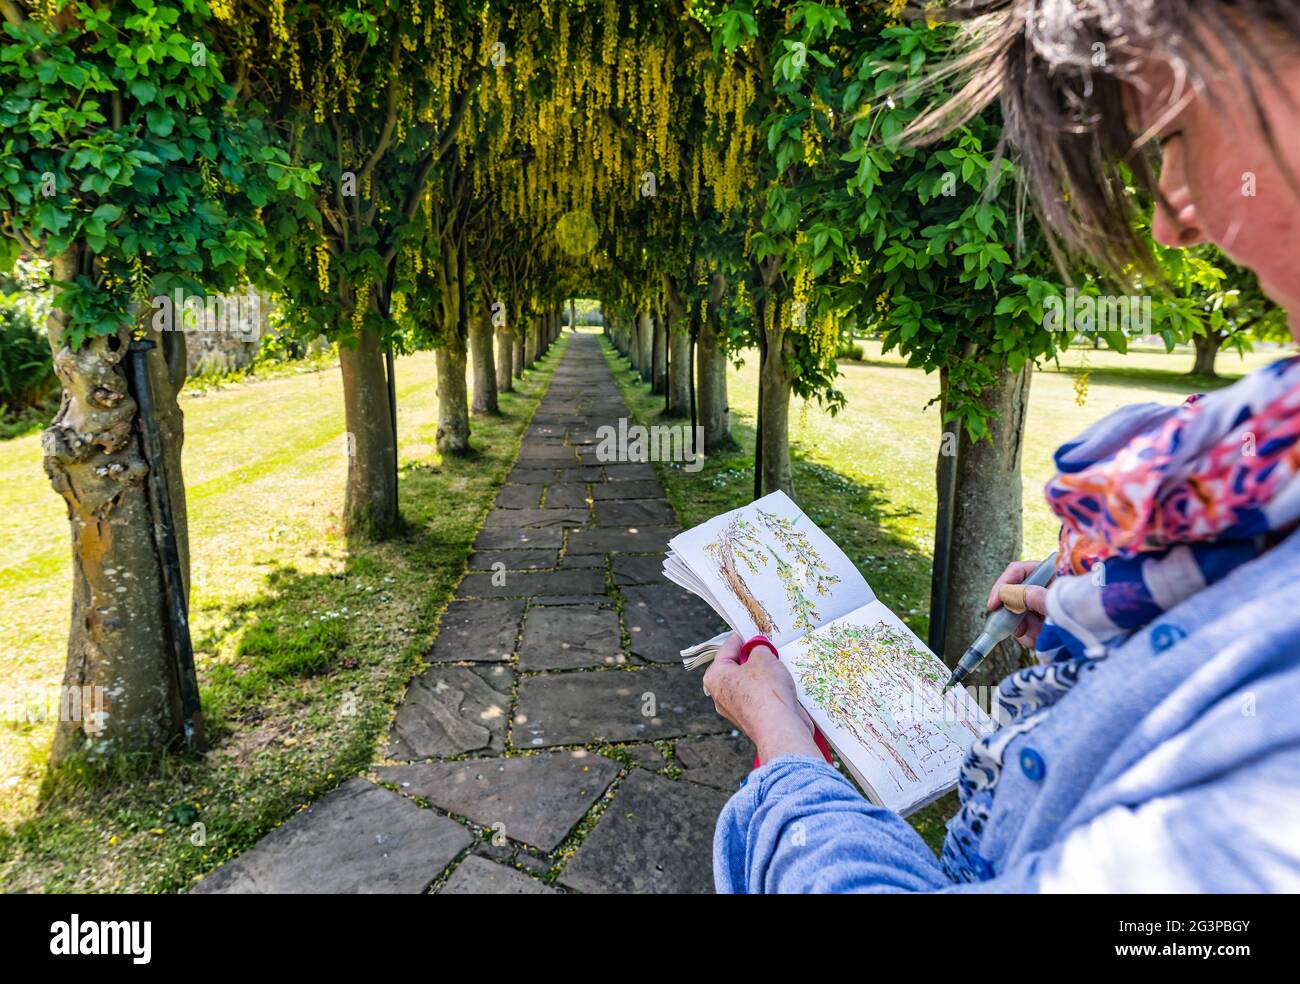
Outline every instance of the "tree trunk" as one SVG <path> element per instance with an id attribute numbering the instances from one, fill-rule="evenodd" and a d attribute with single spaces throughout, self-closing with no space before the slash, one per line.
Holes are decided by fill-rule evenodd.
<path id="1" fill-rule="evenodd" d="M 1217 373 L 1215 368 L 1216 360 L 1224 339 L 1223 333 L 1217 331 L 1213 331 L 1203 334 L 1195 334 L 1192 339 L 1195 350 L 1195 359 L 1192 375 L 1210 378 L 1217 378 Z"/>
<path id="2" fill-rule="evenodd" d="M 514 358 L 515 346 L 512 333 L 502 327 L 496 330 L 495 336 L 496 346 L 496 358 L 495 367 L 498 392 L 513 392 L 513 379 L 516 372 L 514 368 Z"/>
<path id="3" fill-rule="evenodd" d="M 437 392 L 439 403 L 439 425 L 436 435 L 436 447 L 441 454 L 466 454 L 469 450 L 470 424 L 468 410 L 468 399 L 466 379 L 467 357 L 464 340 L 454 337 L 447 338 L 435 351 L 435 361 L 437 377 Z"/>
<path id="4" fill-rule="evenodd" d="M 653 358 L 653 371 L 652 392 L 658 395 L 667 395 L 668 324 L 665 315 L 661 312 L 653 320 L 653 343 L 654 347 Z"/>
<path id="5" fill-rule="evenodd" d="M 772 318 L 772 328 L 766 331 L 766 354 L 760 370 L 759 390 L 762 468 L 761 472 L 762 490 L 765 495 L 780 490 L 794 499 L 792 468 L 789 447 L 789 408 L 793 376 L 788 366 L 793 353 L 789 351 L 788 332 L 783 324 L 779 302 L 769 299 L 761 305 L 772 304 L 777 306 Z"/>
<path id="6" fill-rule="evenodd" d="M 472 411 L 477 414 L 495 415 L 500 413 L 497 386 L 497 376 L 494 353 L 494 333 L 490 308 L 475 315 L 470 324 L 470 350 L 473 375 L 473 398 Z"/>
<path id="7" fill-rule="evenodd" d="M 640 359 L 641 351 L 640 336 L 640 316 L 639 312 L 633 312 L 631 323 L 627 327 L 627 354 L 630 367 L 640 372 Z"/>
<path id="8" fill-rule="evenodd" d="M 725 541 L 722 546 L 719 570 L 721 578 L 744 608 L 760 633 L 768 635 L 776 635 L 778 630 L 772 617 L 760 600 L 750 591 L 745 580 L 736 568 L 734 553 L 730 543 Z"/>
<path id="9" fill-rule="evenodd" d="M 669 386 L 668 406 L 671 416 L 688 416 L 690 411 L 691 357 L 691 344 L 689 326 L 683 318 L 670 332 L 670 351 L 668 380 Z"/>
<path id="10" fill-rule="evenodd" d="M 392 532 L 398 524 L 397 490 L 395 482 L 396 457 L 383 348 L 372 332 L 362 331 L 354 347 L 339 345 L 340 364 L 343 381 L 348 458 L 348 469 L 344 511 L 344 527 L 346 535 L 383 536 Z"/>
<path id="11" fill-rule="evenodd" d="M 519 326 L 513 331 L 513 370 L 515 378 L 522 379 L 526 358 L 526 339 L 527 327 L 524 321 L 520 320 L 515 323 Z"/>
<path id="12" fill-rule="evenodd" d="M 529 319 L 528 332 L 528 368 L 533 369 L 542 353 L 542 329 L 543 319 L 541 315 L 534 315 Z"/>
<path id="13" fill-rule="evenodd" d="M 725 280 L 715 276 L 706 318 L 700 329 L 696 347 L 697 369 L 697 401 L 699 422 L 703 430 L 703 444 L 706 455 L 737 449 L 738 445 L 729 430 L 729 413 L 727 389 L 727 373 L 728 365 L 720 334 L 719 310 L 725 288 Z"/>
<path id="14" fill-rule="evenodd" d="M 47 328 L 63 390 L 61 408 L 43 437 L 44 467 L 52 485 L 67 503 L 73 554 L 72 613 L 59 716 L 49 762 L 56 767 L 79 753 L 94 758 L 161 748 L 183 737 L 179 684 L 168 625 L 162 572 L 154 537 L 155 507 L 151 508 L 147 464 L 139 446 L 137 405 L 130 395 L 124 363 L 130 332 L 94 339 L 75 352 L 60 344 L 67 316 L 56 308 L 48 318 Z M 184 425 L 176 398 L 184 379 L 184 339 L 177 333 L 147 357 L 170 485 L 183 582 L 188 592 L 188 541 L 180 456 Z M 79 271 L 75 252 L 54 258 L 53 281 L 72 280 Z"/>
<path id="15" fill-rule="evenodd" d="M 643 381 L 650 382 L 652 377 L 653 357 L 653 345 L 654 327 L 649 311 L 643 310 L 638 317 L 637 330 L 638 359 L 637 366 Z"/>
<path id="16" fill-rule="evenodd" d="M 942 656 L 953 666 L 981 631 L 987 613 L 986 602 L 991 585 L 1011 561 L 1022 559 L 1022 499 L 1021 456 L 1031 377 L 1029 366 L 1019 373 L 1003 372 L 994 384 L 986 388 L 980 401 L 997 415 L 988 421 L 990 440 L 972 443 L 962 428 L 959 437 L 951 549 L 949 559 L 948 607 Z M 1025 663 L 1023 648 L 1010 639 L 992 652 L 967 686 L 991 686 Z"/>

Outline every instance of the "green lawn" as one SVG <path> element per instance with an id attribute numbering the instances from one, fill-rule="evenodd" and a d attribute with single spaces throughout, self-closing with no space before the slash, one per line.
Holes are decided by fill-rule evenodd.
<path id="1" fill-rule="evenodd" d="M 466 460 L 440 459 L 434 446 L 437 423 L 434 356 L 425 352 L 397 363 L 402 510 L 410 530 L 395 542 L 348 550 L 338 524 L 346 469 L 341 381 L 337 368 L 297 373 L 189 394 L 182 400 L 187 422 L 185 459 L 192 549 L 192 616 L 205 710 L 216 749 L 202 763 L 184 757 L 115 763 L 116 783 L 101 773 L 44 780 L 42 762 L 53 731 L 51 722 L 31 719 L 62 677 L 70 587 L 68 531 L 61 501 L 47 486 L 37 434 L 0 443 L 0 674 L 6 694 L 0 741 L 0 887 L 7 891 L 176 891 L 372 762 L 395 698 L 421 661 L 444 603 L 462 574 L 470 543 L 517 452 L 519 439 L 553 371 L 563 341 L 503 404 L 503 418 L 474 422 L 476 455 Z"/>
<path id="2" fill-rule="evenodd" d="M 938 381 L 892 354 L 881 356 L 879 343 L 866 341 L 864 362 L 841 362 L 838 386 L 847 398 L 847 407 L 834 417 L 815 404 L 795 401 L 790 420 L 796 494 L 803 509 L 846 551 L 879 595 L 922 639 L 926 638 L 935 505 L 934 472 L 940 431 L 937 407 L 926 404 L 938 394 Z M 1043 500 L 1042 487 L 1052 473 L 1051 456 L 1058 444 L 1120 406 L 1138 402 L 1175 403 L 1208 384 L 1185 376 L 1192 363 L 1191 351 L 1138 350 L 1125 356 L 1090 349 L 1068 351 L 1056 365 L 1034 373 L 1023 457 L 1025 557 L 1040 557 L 1055 547 L 1057 527 Z M 748 352 L 728 377 L 733 432 L 742 446 L 738 452 L 712 457 L 696 474 L 670 463 L 656 465 L 682 524 L 689 527 L 751 500 L 755 409 L 757 394 L 757 352 Z M 663 398 L 651 395 L 625 360 L 607 345 L 607 355 L 636 419 L 653 424 L 663 408 Z M 935 848 L 944 836 L 943 822 L 956 806 L 951 796 L 911 818 Z M 1284 354 L 1275 351 L 1241 357 L 1226 353 L 1219 358 L 1220 386 Z M 1089 371 L 1086 397 L 1080 406 L 1075 382 L 1084 366 Z"/>

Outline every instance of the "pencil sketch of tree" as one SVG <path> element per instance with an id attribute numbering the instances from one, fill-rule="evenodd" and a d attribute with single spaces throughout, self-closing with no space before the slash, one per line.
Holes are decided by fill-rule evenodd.
<path id="1" fill-rule="evenodd" d="M 746 610 L 761 633 L 770 635 L 780 631 L 780 626 L 749 587 L 740 569 L 756 574 L 771 559 L 785 591 L 796 629 L 811 630 L 816 624 L 818 613 L 814 598 L 828 595 L 832 586 L 839 581 L 811 543 L 806 533 L 795 528 L 795 521 L 761 509 L 755 509 L 757 525 L 741 514 L 734 516 L 716 540 L 704 546 L 705 552 L 716 563 L 721 577 Z"/>
<path id="2" fill-rule="evenodd" d="M 871 626 L 843 624 L 829 626 L 806 638 L 796 665 L 805 694 L 839 726 L 852 734 L 887 767 L 901 790 L 899 775 L 914 783 L 918 778 L 914 767 L 899 751 L 905 747 L 917 763 L 924 764 L 953 750 L 965 751 L 959 740 L 961 726 L 978 738 L 982 732 L 964 715 L 953 715 L 940 691 L 944 671 L 934 658 L 905 632 L 884 622 Z"/>
<path id="3" fill-rule="evenodd" d="M 705 546 L 705 552 L 715 563 L 724 582 L 745 608 L 760 634 L 774 635 L 779 629 L 771 615 L 749 588 L 739 569 L 741 565 L 751 574 L 757 573 L 761 564 L 765 561 L 762 542 L 757 528 L 741 515 L 736 514 L 717 538 Z"/>

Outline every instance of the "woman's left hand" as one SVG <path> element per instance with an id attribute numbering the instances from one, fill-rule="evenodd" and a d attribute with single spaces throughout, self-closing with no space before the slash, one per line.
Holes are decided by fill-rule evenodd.
<path id="1" fill-rule="evenodd" d="M 716 710 L 754 741 L 761 761 L 766 763 L 782 755 L 797 754 L 821 756 L 813 739 L 814 723 L 798 703 L 793 678 L 770 648 L 760 645 L 752 650 L 746 663 L 742 666 L 738 660 L 743 643 L 739 635 L 732 634 L 718 653 L 704 676 L 704 691 L 713 698 Z"/>

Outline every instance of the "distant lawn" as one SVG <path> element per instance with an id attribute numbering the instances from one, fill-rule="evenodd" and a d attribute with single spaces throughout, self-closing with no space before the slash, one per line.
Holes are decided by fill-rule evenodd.
<path id="1" fill-rule="evenodd" d="M 341 382 L 337 367 L 211 389 L 184 397 L 187 431 L 184 457 L 192 550 L 192 616 L 200 684 L 214 749 L 203 762 L 181 757 L 118 763 L 113 781 L 100 774 L 42 783 L 44 757 L 54 730 L 51 721 L 28 721 L 27 706 L 37 707 L 62 680 L 70 593 L 69 535 L 63 505 L 43 475 L 38 433 L 0 444 L 0 676 L 6 697 L 0 746 L 0 888 L 6 891 L 179 891 L 304 806 L 371 764 L 394 700 L 421 661 L 442 608 L 461 575 L 472 539 L 517 453 L 520 437 L 568 340 L 564 340 L 512 395 L 502 394 L 503 418 L 473 421 L 476 457 L 442 460 L 434 448 L 437 423 L 434 358 L 429 352 L 397 361 L 402 510 L 410 531 L 398 541 L 349 551 L 341 535 L 339 518 L 347 466 Z"/>
<path id="2" fill-rule="evenodd" d="M 864 362 L 841 361 L 838 385 L 847 398 L 847 407 L 834 417 L 814 403 L 794 402 L 791 414 L 791 442 L 796 493 L 802 509 L 844 549 L 880 596 L 923 640 L 927 634 L 935 504 L 934 472 L 940 432 L 937 406 L 926 406 L 938 393 L 938 379 L 907 367 L 896 354 L 881 355 L 879 343 L 867 341 Z M 1218 370 L 1226 378 L 1212 383 L 1188 377 L 1192 352 L 1132 351 L 1127 356 L 1077 348 L 1061 356 L 1060 365 L 1034 372 L 1023 456 L 1025 557 L 1041 557 L 1055 548 L 1057 525 L 1044 503 L 1042 488 L 1053 472 L 1051 454 L 1065 440 L 1122 405 L 1141 402 L 1179 403 L 1191 393 L 1228 382 L 1287 353 L 1252 353 L 1243 360 L 1234 353 L 1220 355 Z M 742 446 L 738 452 L 709 458 L 701 471 L 690 473 L 674 463 L 656 465 L 681 522 L 688 527 L 751 501 L 758 353 L 747 352 L 742 366 L 727 374 L 733 431 Z M 635 417 L 646 424 L 658 421 L 664 398 L 651 395 L 626 360 L 607 344 L 606 354 Z M 956 805 L 950 797 L 911 818 L 935 848 L 944 836 L 943 822 Z M 1085 366 L 1089 375 L 1085 402 L 1079 406 L 1074 383 Z"/>

